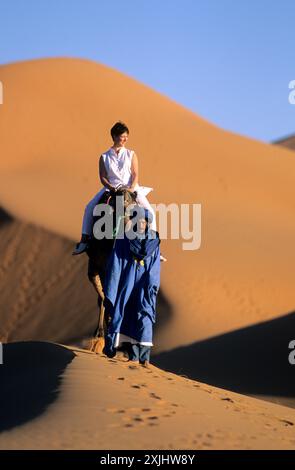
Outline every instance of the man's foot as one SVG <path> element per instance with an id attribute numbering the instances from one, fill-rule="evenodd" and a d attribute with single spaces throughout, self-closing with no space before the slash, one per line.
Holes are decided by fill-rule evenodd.
<path id="1" fill-rule="evenodd" d="M 112 358 L 116 356 L 116 351 L 117 353 L 116 349 L 110 348 L 109 348 L 105 346 L 102 352 L 104 354 L 109 358 Z"/>
<path id="2" fill-rule="evenodd" d="M 76 248 L 75 249 L 72 253 L 72 255 L 78 255 L 83 253 L 87 250 L 88 246 L 89 245 L 85 242 L 80 242 L 76 244 Z"/>
<path id="3" fill-rule="evenodd" d="M 129 358 L 127 362 L 128 363 L 128 367 L 131 369 L 135 370 L 139 368 L 139 362 L 137 358 L 137 360 L 131 359 Z"/>
<path id="4" fill-rule="evenodd" d="M 166 259 L 161 253 L 160 255 L 160 261 L 162 262 L 166 262 L 167 261 L 167 257 Z"/>
<path id="5" fill-rule="evenodd" d="M 150 361 L 146 360 L 142 362 L 140 362 L 141 366 L 145 368 L 149 368 L 149 362 Z"/>

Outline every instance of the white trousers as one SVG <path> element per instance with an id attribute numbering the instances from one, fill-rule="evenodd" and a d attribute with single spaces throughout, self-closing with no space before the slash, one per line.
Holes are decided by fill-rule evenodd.
<path id="1" fill-rule="evenodd" d="M 82 234 L 92 235 L 93 221 L 93 211 L 99 200 L 103 194 L 106 190 L 106 188 L 102 188 L 88 203 L 85 208 L 83 219 L 82 228 Z M 150 227 L 153 230 L 157 231 L 156 218 L 155 212 L 150 204 L 146 196 L 138 188 L 137 193 L 137 203 L 150 211 L 153 217 Z"/>

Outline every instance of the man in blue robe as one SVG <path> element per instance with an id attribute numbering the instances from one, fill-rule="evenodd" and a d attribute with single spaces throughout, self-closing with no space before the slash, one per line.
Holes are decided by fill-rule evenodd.
<path id="1" fill-rule="evenodd" d="M 156 317 L 156 298 L 160 284 L 160 240 L 158 232 L 151 230 L 149 226 L 152 218 L 152 214 L 147 209 L 137 206 L 137 217 L 133 221 L 133 227 L 124 232 L 124 238 L 117 238 L 108 261 L 104 286 L 106 312 L 110 319 L 106 339 L 105 353 L 110 357 L 115 357 L 116 349 L 123 341 L 129 343 L 129 360 L 139 362 L 143 365 L 148 366 L 153 337 L 153 327 Z"/>

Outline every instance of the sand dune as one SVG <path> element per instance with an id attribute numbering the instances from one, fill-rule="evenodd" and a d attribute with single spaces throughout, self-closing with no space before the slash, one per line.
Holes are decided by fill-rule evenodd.
<path id="1" fill-rule="evenodd" d="M 26 339 L 60 341 L 68 342 L 75 339 L 80 339 L 91 335 L 96 327 L 97 323 L 97 306 L 96 295 L 87 278 L 87 261 L 85 257 L 75 261 L 69 254 L 72 247 L 72 242 L 63 237 L 55 235 L 40 227 L 14 219 L 2 210 L 0 214 L 0 251 L 1 255 L 0 268 L 0 341 L 4 342 Z"/>
<path id="2" fill-rule="evenodd" d="M 48 59 L 0 66 L 0 78 L 4 85 L 4 103 L 1 107 L 0 150 L 0 204 L 13 215 L 73 239 L 78 238 L 83 207 L 98 188 L 97 157 L 112 144 L 107 133 L 116 119 L 124 119 L 132 129 L 128 146 L 136 150 L 140 160 L 140 183 L 155 187 L 151 202 L 202 203 L 202 246 L 198 251 L 182 251 L 180 240 L 163 241 L 163 249 L 170 261 L 162 269 L 162 292 L 171 304 L 171 319 L 155 342 L 158 352 L 191 343 L 286 314 L 294 309 L 295 220 L 293 216 L 295 204 L 294 184 L 295 159 L 290 151 L 244 138 L 219 129 L 162 95 L 113 69 L 89 61 L 70 59 Z"/>
<path id="3" fill-rule="evenodd" d="M 5 413 L 10 416 L 15 407 L 22 405 L 22 410 L 27 408 L 27 414 L 6 426 L 1 422 L 0 449 L 193 449 L 293 449 L 295 443 L 294 432 L 295 410 L 257 400 L 222 390 L 162 371 L 153 366 L 149 369 L 131 365 L 122 357 L 111 359 L 84 351 L 53 344 L 52 343 L 11 343 L 4 348 L 4 356 L 9 362 L 7 366 L 1 366 L 0 371 L 4 385 L 0 390 L 0 408 L 5 403 Z M 49 370 L 49 378 L 42 382 L 44 369 Z M 33 399 L 38 388 L 37 404 Z M 16 393 L 9 392 L 12 383 Z M 20 356 L 25 358 L 21 366 L 19 361 Z M 17 394 L 19 389 L 25 390 L 22 395 Z M 33 378 L 31 382 L 27 380 L 28 375 Z"/>
<path id="4" fill-rule="evenodd" d="M 131 131 L 128 147 L 136 150 L 140 160 L 140 183 L 155 188 L 149 200 L 155 203 L 202 203 L 202 244 L 198 251 L 182 251 L 182 240 L 163 240 L 162 249 L 169 260 L 163 267 L 153 362 L 170 371 L 133 369 L 121 358 L 112 360 L 75 349 L 47 343 L 7 344 L 5 352 L 13 368 L 0 367 L 7 387 L 0 390 L 0 404 L 7 403 L 0 441 L 0 448 L 197 448 L 294 448 L 294 410 L 239 395 L 222 389 L 261 397 L 294 406 L 295 387 L 292 367 L 288 362 L 288 343 L 293 339 L 295 294 L 294 288 L 295 234 L 294 154 L 288 149 L 264 144 L 223 131 L 160 94 L 115 70 L 93 62 L 71 59 L 47 59 L 0 66 L 0 79 L 4 86 L 4 104 L 0 106 L 0 205 L 3 209 L 0 215 L 0 341 L 43 340 L 72 344 L 90 335 L 96 325 L 96 297 L 86 277 L 87 257 L 70 257 L 74 240 L 78 238 L 84 205 L 98 189 L 97 164 L 99 155 L 112 144 L 107 132 L 118 118 L 126 121 Z M 23 400 L 17 409 L 9 388 L 24 389 Z M 24 359 L 23 368 L 13 366 L 21 355 Z M 191 379 L 176 376 L 171 373 L 184 374 Z M 44 367 L 49 371 L 46 379 L 43 374 Z"/>
<path id="5" fill-rule="evenodd" d="M 295 135 L 290 135 L 290 136 L 280 139 L 274 142 L 275 145 L 279 145 L 280 146 L 285 147 L 291 150 L 295 150 Z"/>

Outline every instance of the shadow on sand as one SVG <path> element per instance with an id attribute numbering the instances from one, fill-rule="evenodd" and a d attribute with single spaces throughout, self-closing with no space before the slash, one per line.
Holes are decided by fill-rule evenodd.
<path id="1" fill-rule="evenodd" d="M 295 407 L 295 366 L 289 363 L 288 358 L 291 351 L 288 346 L 290 341 L 295 339 L 295 313 L 293 312 L 281 317 L 192 344 L 153 356 L 152 363 L 159 367 L 178 374 L 182 374 L 192 379 L 243 394 L 253 395 L 273 401 Z M 289 400 L 274 400 L 270 397 L 283 397 Z"/>
<path id="2" fill-rule="evenodd" d="M 60 383 L 62 373 L 75 356 L 73 352 L 61 346 L 55 344 L 43 342 L 18 342 L 3 344 L 3 365 L 0 365 L 0 432 L 7 430 L 24 423 L 35 418 L 45 411 L 50 404 L 55 401 L 58 395 L 58 387 Z"/>
<path id="3" fill-rule="evenodd" d="M 0 227 L 1 227 L 12 222 L 13 220 L 13 219 L 8 212 L 6 212 L 1 206 L 0 209 Z"/>

